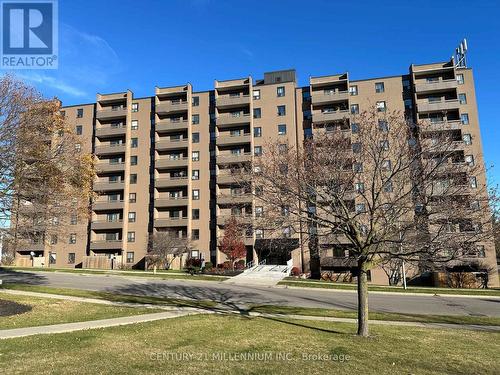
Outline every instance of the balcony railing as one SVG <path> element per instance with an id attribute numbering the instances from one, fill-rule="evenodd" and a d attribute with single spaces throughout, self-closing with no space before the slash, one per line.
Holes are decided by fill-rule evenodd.
<path id="1" fill-rule="evenodd" d="M 97 155 L 110 154 L 121 153 L 125 152 L 125 146 L 124 142 L 119 144 L 111 144 L 96 146 L 95 148 L 95 152 Z"/>
<path id="2" fill-rule="evenodd" d="M 217 107 L 221 108 L 224 107 L 235 107 L 250 104 L 250 96 L 248 95 L 242 95 L 234 96 L 228 95 L 225 95 L 217 97 L 216 102 Z"/>
<path id="3" fill-rule="evenodd" d="M 123 179 L 118 181 L 99 181 L 95 182 L 93 187 L 95 192 L 96 191 L 119 190 L 120 190 L 124 188 L 124 183 Z"/>
<path id="4" fill-rule="evenodd" d="M 167 218 L 158 218 L 154 219 L 154 226 L 157 227 L 172 227 L 187 226 L 188 224 L 188 217 L 169 217 Z"/>
<path id="5" fill-rule="evenodd" d="M 418 93 L 447 90 L 450 89 L 454 89 L 458 87 L 458 83 L 456 79 L 449 79 L 445 80 L 441 79 L 434 81 L 417 80 L 415 84 L 415 91 Z"/>
<path id="6" fill-rule="evenodd" d="M 169 101 L 161 102 L 156 105 L 156 113 L 167 113 L 182 112 L 187 111 L 188 107 L 188 102 L 179 100 L 177 101 Z"/>
<path id="7" fill-rule="evenodd" d="M 160 188 L 165 187 L 184 186 L 188 184 L 188 178 L 187 176 L 183 176 L 181 177 L 160 178 L 159 178 L 155 180 L 155 187 Z"/>
<path id="8" fill-rule="evenodd" d="M 180 197 L 175 197 L 159 198 L 155 198 L 154 203 L 155 207 L 170 207 L 183 206 L 188 205 L 189 202 L 188 197 L 184 196 Z"/>
<path id="9" fill-rule="evenodd" d="M 98 250 L 117 249 L 121 249 L 122 247 L 122 240 L 116 239 L 118 240 L 92 240 L 90 244 L 90 248 L 93 250 Z"/>
<path id="10" fill-rule="evenodd" d="M 99 162 L 96 164 L 96 168 L 98 172 L 108 172 L 119 171 L 123 171 L 125 167 L 125 163 L 123 162 Z"/>
<path id="11" fill-rule="evenodd" d="M 251 118 L 250 114 L 240 114 L 238 115 L 221 115 L 217 117 L 216 122 L 216 123 L 218 127 L 225 126 L 231 126 L 244 124 L 248 124 L 251 122 Z"/>
<path id="12" fill-rule="evenodd" d="M 243 193 L 245 194 L 219 194 L 217 197 L 217 203 L 220 204 L 232 204 L 247 203 L 251 203 L 253 199 L 253 198 L 252 194 L 248 193 Z"/>
<path id="13" fill-rule="evenodd" d="M 244 152 L 246 153 L 228 154 L 221 154 L 216 156 L 217 163 L 220 164 L 226 164 L 239 163 L 248 162 L 252 160 L 252 153 L 250 152 Z"/>
<path id="14" fill-rule="evenodd" d="M 245 143 L 250 143 L 251 141 L 251 135 L 250 133 L 246 133 L 244 134 L 237 134 L 223 135 L 219 135 L 216 139 L 216 144 L 219 145 L 231 145 Z"/>
<path id="15" fill-rule="evenodd" d="M 188 146 L 188 139 L 186 138 L 171 138 L 167 139 L 163 139 L 159 140 L 155 143 L 155 148 L 158 150 L 163 150 L 174 149 L 183 148 Z"/>
<path id="16" fill-rule="evenodd" d="M 124 201 L 122 200 L 113 200 L 103 199 L 99 199 L 95 201 L 94 201 L 91 207 L 95 210 L 106 210 L 119 209 L 123 209 L 124 205 Z"/>
<path id="17" fill-rule="evenodd" d="M 324 122 L 341 120 L 349 117 L 349 110 L 345 109 L 346 110 L 326 111 L 313 111 L 312 118 L 313 116 L 313 122 Z"/>
<path id="18" fill-rule="evenodd" d="M 459 108 L 460 104 L 458 99 L 451 99 L 445 100 L 442 99 L 438 100 L 417 100 L 417 107 L 419 112 L 440 111 L 455 109 Z"/>
<path id="19" fill-rule="evenodd" d="M 348 91 L 330 91 L 327 90 L 323 91 L 313 91 L 311 96 L 313 104 L 321 104 L 332 103 L 342 101 L 346 101 L 349 99 L 349 95 Z"/>
<path id="20" fill-rule="evenodd" d="M 186 157 L 174 158 L 163 157 L 159 157 L 155 159 L 155 168 L 172 168 L 183 167 L 188 165 L 188 158 Z"/>
<path id="21" fill-rule="evenodd" d="M 182 120 L 178 119 L 176 120 L 170 119 L 166 119 L 164 120 L 160 120 L 156 122 L 155 129 L 157 132 L 168 131 L 175 131 L 180 130 L 187 129 L 188 125 L 188 121 L 186 120 Z"/>
<path id="22" fill-rule="evenodd" d="M 96 112 L 96 116 L 98 120 L 109 119 L 125 117 L 127 114 L 127 108 L 125 107 L 117 107 L 119 108 L 107 109 L 99 110 Z"/>

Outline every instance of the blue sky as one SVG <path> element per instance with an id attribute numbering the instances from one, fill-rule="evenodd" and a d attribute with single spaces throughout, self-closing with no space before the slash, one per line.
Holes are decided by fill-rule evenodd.
<path id="1" fill-rule="evenodd" d="M 127 0 L 85 1 L 59 0 L 60 56 L 58 70 L 19 71 L 20 75 L 49 96 L 58 96 L 67 105 L 94 101 L 96 92 L 106 93 L 131 89 L 136 97 L 153 95 L 155 85 L 166 86 L 192 82 L 195 90 L 212 89 L 214 79 L 227 79 L 250 75 L 259 79 L 264 71 L 296 67 L 300 85 L 306 85 L 309 75 L 321 75 L 349 71 L 351 79 L 407 73 L 409 64 L 448 60 L 460 40 L 465 36 L 469 43 L 469 65 L 475 69 L 476 87 L 486 162 L 497 166 L 490 174 L 496 182 L 500 182 L 500 131 L 497 124 L 500 47 L 500 1 L 486 0 L 474 2 L 458 0 L 448 1 L 345 1 L 213 0 Z"/>

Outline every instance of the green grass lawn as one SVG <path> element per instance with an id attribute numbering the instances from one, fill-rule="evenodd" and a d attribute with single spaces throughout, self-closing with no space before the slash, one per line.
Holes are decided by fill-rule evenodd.
<path id="1" fill-rule="evenodd" d="M 72 374 L 107 373 L 138 374 L 343 374 L 500 374 L 498 355 L 500 349 L 500 333 L 421 329 L 406 327 L 371 326 L 372 338 L 362 338 L 354 336 L 355 326 L 350 324 L 220 316 L 198 315 L 133 325 L 60 334 L 35 336 L 2 341 L 0 364 L 3 373 Z M 261 360 L 243 360 L 243 355 L 259 353 Z M 320 354 L 330 356 L 320 360 L 311 356 Z M 283 353 L 281 359 L 277 359 L 278 353 Z"/>
<path id="2" fill-rule="evenodd" d="M 214 301 L 208 301 L 170 298 L 166 298 L 134 295 L 118 294 L 108 292 L 94 291 L 66 288 L 59 288 L 36 285 L 18 284 L 3 284 L 0 288 L 9 289 L 45 293 L 80 297 L 101 299 L 115 302 L 164 305 L 170 306 L 185 307 L 213 308 L 216 304 Z"/>
<path id="3" fill-rule="evenodd" d="M 212 310 L 218 305 L 213 301 L 176 299 L 144 296 L 126 295 L 115 294 L 106 292 L 90 291 L 83 290 L 19 284 L 4 284 L 3 288 L 13 289 L 43 293 L 48 293 L 109 300 L 117 302 L 136 303 L 143 303 L 185 307 L 197 307 Z M 388 313 L 370 312 L 369 319 L 374 320 L 406 321 L 411 322 L 436 323 L 468 324 L 489 325 L 500 325 L 500 318 L 496 317 L 456 316 L 430 315 Z M 248 307 L 248 311 L 254 312 L 278 314 L 287 314 L 317 316 L 348 318 L 357 318 L 356 311 L 330 309 L 264 305 L 252 305 Z"/>
<path id="4" fill-rule="evenodd" d="M 463 295 L 473 295 L 496 296 L 500 296 L 500 289 L 496 288 L 492 289 L 462 289 L 444 288 L 422 287 L 408 287 L 406 290 L 401 287 L 385 286 L 369 285 L 368 287 L 369 291 L 399 292 L 400 293 L 415 293 L 438 294 Z M 354 284 L 328 282 L 320 280 L 313 280 L 309 279 L 305 280 L 297 279 L 290 277 L 278 283 L 280 285 L 295 287 L 323 288 L 328 289 L 351 290 L 356 290 L 357 286 Z"/>
<path id="5" fill-rule="evenodd" d="M 0 292 L 0 300 L 11 301 L 30 306 L 31 310 L 18 315 L 6 316 L 0 316 L 0 329 L 6 329 L 45 325 L 94 320 L 150 313 L 161 311 L 157 309 L 126 307 L 108 306 L 96 304 L 60 300 L 54 299 L 12 295 Z"/>
<path id="6" fill-rule="evenodd" d="M 209 275 L 199 274 L 191 275 L 181 270 L 165 270 L 157 271 L 156 275 L 152 271 L 132 270 L 127 270 L 123 271 L 115 270 L 102 270 L 86 269 L 64 268 L 41 268 L 19 267 L 4 267 L 5 270 L 28 272 L 42 271 L 45 272 L 58 272 L 92 274 L 100 274 L 122 276 L 145 277 L 159 279 L 197 280 L 200 281 L 223 281 L 229 279 L 229 277 L 213 275 Z"/>

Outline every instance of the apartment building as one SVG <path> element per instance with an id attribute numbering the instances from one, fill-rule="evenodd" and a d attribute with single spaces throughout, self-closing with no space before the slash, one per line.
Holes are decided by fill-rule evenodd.
<path id="1" fill-rule="evenodd" d="M 196 92 L 190 83 L 174 87 L 156 88 L 153 97 L 135 98 L 131 91 L 112 94 L 97 94 L 96 103 L 64 107 L 65 116 L 82 140 L 81 151 L 94 153 L 98 160 L 94 190 L 100 196 L 92 203 L 92 215 L 89 223 L 73 222 L 67 241 L 60 241 L 57 247 L 45 244 L 21 250 L 18 256 L 26 256 L 30 251 L 47 258 L 47 262 L 57 267 L 74 267 L 82 264 L 84 259 L 96 255 L 107 255 L 119 264 L 132 267 L 143 267 L 147 248 L 148 235 L 157 231 L 174 231 L 180 236 L 191 237 L 194 247 L 192 255 L 220 264 L 226 259 L 217 249 L 226 221 L 233 216 L 246 225 L 245 242 L 247 249 L 247 262 L 272 255 L 266 252 L 266 235 L 252 226 L 252 221 L 263 212 L 253 195 L 238 183 L 245 174 L 245 165 L 262 153 L 266 142 L 280 140 L 289 144 L 299 144 L 318 129 L 340 123 L 349 130 L 355 125 L 352 119 L 357 113 L 374 105 L 381 109 L 401 110 L 418 121 L 427 120 L 435 124 L 435 129 L 453 133 L 459 143 L 457 147 L 457 162 L 484 164 L 481 143 L 472 69 L 456 65 L 453 61 L 411 66 L 407 74 L 351 81 L 348 73 L 310 78 L 307 86 L 298 86 L 294 69 L 265 73 L 263 79 L 244 78 L 227 80 L 215 80 L 213 90 Z M 345 262 L 337 262 L 340 251 L 326 241 L 321 244 L 321 264 L 324 269 L 342 272 L 351 267 Z M 288 255 L 298 267 L 308 270 L 308 251 L 291 238 Z M 494 243 L 485 243 L 475 256 L 492 265 L 496 264 Z M 371 275 L 372 282 L 383 284 L 388 282 L 386 274 L 377 268 Z M 471 176 L 477 186 L 485 184 L 485 176 Z"/>

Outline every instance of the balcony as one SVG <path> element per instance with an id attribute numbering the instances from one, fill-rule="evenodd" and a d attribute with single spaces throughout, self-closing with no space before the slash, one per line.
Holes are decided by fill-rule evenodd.
<path id="1" fill-rule="evenodd" d="M 458 99 L 452 99 L 448 100 L 436 100 L 432 101 L 424 100 L 417 100 L 417 108 L 419 112 L 445 111 L 459 108 L 460 104 Z"/>
<path id="2" fill-rule="evenodd" d="M 96 118 L 99 120 L 106 120 L 117 119 L 121 118 L 126 117 L 127 113 L 127 108 L 125 107 L 119 107 L 121 108 L 112 109 L 108 109 L 98 110 L 96 113 Z"/>
<path id="3" fill-rule="evenodd" d="M 123 190 L 124 188 L 124 181 L 122 180 L 120 181 L 103 181 L 95 182 L 93 188 L 94 191 L 104 191 Z"/>
<path id="4" fill-rule="evenodd" d="M 188 110 L 188 105 L 187 101 L 182 101 L 178 100 L 180 101 L 167 101 L 161 102 L 156 105 L 156 113 L 159 114 L 166 114 L 173 113 L 184 112 Z"/>
<path id="5" fill-rule="evenodd" d="M 22 250 L 29 251 L 36 251 L 36 252 L 40 251 L 44 251 L 45 247 L 45 245 L 42 240 L 38 243 L 32 243 L 24 245 L 22 245 Z"/>
<path id="6" fill-rule="evenodd" d="M 99 220 L 97 221 L 92 221 L 91 224 L 91 229 L 94 230 L 119 229 L 121 229 L 123 224 L 122 220 L 111 221 L 103 220 Z"/>
<path id="7" fill-rule="evenodd" d="M 335 111 L 327 111 L 323 112 L 319 111 L 313 111 L 313 122 L 318 123 L 324 122 L 337 121 L 342 120 L 349 117 L 349 110 L 339 110 Z"/>
<path id="8" fill-rule="evenodd" d="M 311 96 L 313 105 L 317 105 L 334 103 L 343 101 L 347 101 L 349 99 L 349 95 L 348 91 L 330 91 L 324 90 L 326 91 L 313 91 Z"/>
<path id="9" fill-rule="evenodd" d="M 225 174 L 221 174 L 217 175 L 217 184 L 241 184 L 250 180 L 250 174 L 248 173 L 223 173 Z"/>
<path id="10" fill-rule="evenodd" d="M 184 148 L 188 147 L 188 140 L 189 139 L 185 138 L 178 139 L 174 138 L 167 139 L 163 139 L 156 141 L 155 146 L 156 150 L 168 150 L 175 149 Z"/>
<path id="11" fill-rule="evenodd" d="M 109 172 L 124 171 L 125 167 L 125 163 L 123 162 L 107 162 L 101 161 L 96 164 L 97 173 L 98 172 Z"/>
<path id="12" fill-rule="evenodd" d="M 222 165 L 227 164 L 235 164 L 239 163 L 250 162 L 252 159 L 252 153 L 248 152 L 244 153 L 234 154 L 225 154 L 217 155 L 216 159 L 217 163 Z"/>
<path id="13" fill-rule="evenodd" d="M 250 96 L 248 95 L 230 96 L 232 95 L 223 95 L 216 98 L 216 106 L 221 109 L 226 108 L 231 108 L 244 106 L 250 104 Z"/>
<path id="14" fill-rule="evenodd" d="M 96 133 L 95 133 L 97 137 L 112 136 L 121 135 L 125 135 L 126 133 L 126 127 L 124 126 L 102 126 L 100 127 L 96 127 Z"/>
<path id="15" fill-rule="evenodd" d="M 416 93 L 422 93 L 451 90 L 451 89 L 455 89 L 458 87 L 458 83 L 456 79 L 450 79 L 444 80 L 440 79 L 437 81 L 426 81 L 424 80 L 415 82 L 415 89 Z"/>
<path id="16" fill-rule="evenodd" d="M 97 94 L 97 101 L 100 102 L 112 102 L 125 103 L 127 98 L 127 92 L 123 92 L 121 93 L 101 94 Z"/>
<path id="17" fill-rule="evenodd" d="M 346 268 L 350 268 L 357 267 L 357 262 L 355 258 L 349 257 L 340 257 L 326 256 L 320 258 L 320 263 L 321 267 L 331 267 Z"/>
<path id="18" fill-rule="evenodd" d="M 252 142 L 251 141 L 251 135 L 249 132 L 248 134 L 226 135 L 219 135 L 216 139 L 216 144 L 219 146 L 225 146 L 243 144 Z"/>
<path id="19" fill-rule="evenodd" d="M 112 210 L 123 209 L 124 207 L 124 201 L 122 200 L 113 200 L 99 199 L 95 201 L 94 201 L 92 205 L 92 207 L 94 211 L 103 210 Z"/>
<path id="20" fill-rule="evenodd" d="M 157 157 L 155 160 L 155 168 L 159 169 L 164 168 L 164 169 L 168 168 L 172 168 L 187 167 L 188 165 L 188 158 L 186 157 L 179 158 Z"/>
<path id="21" fill-rule="evenodd" d="M 184 177 L 179 177 L 163 178 L 159 178 L 155 180 L 155 188 L 164 188 L 182 186 L 186 186 L 188 183 L 188 177 L 186 176 Z"/>
<path id="22" fill-rule="evenodd" d="M 221 194 L 217 196 L 217 204 L 226 205 L 239 204 L 252 203 L 253 199 L 253 198 L 252 194 Z"/>
<path id="23" fill-rule="evenodd" d="M 241 224 L 251 224 L 253 220 L 253 216 L 250 214 L 248 215 L 225 215 L 217 216 L 217 225 L 222 226 L 224 226 L 226 222 L 230 220 L 231 218 L 235 218 L 238 223 Z"/>
<path id="24" fill-rule="evenodd" d="M 165 120 L 160 120 L 156 122 L 155 126 L 155 130 L 158 132 L 179 131 L 188 129 L 188 121 L 186 120 L 175 120 L 167 119 Z"/>
<path id="25" fill-rule="evenodd" d="M 154 226 L 157 227 L 173 227 L 188 226 L 188 218 L 186 217 L 171 217 L 169 218 L 160 218 L 154 219 Z"/>
<path id="26" fill-rule="evenodd" d="M 226 127 L 237 126 L 248 124 L 250 124 L 251 120 L 251 116 L 248 114 L 242 114 L 240 115 L 221 115 L 217 117 L 216 122 L 217 126 L 220 128 Z"/>
<path id="27" fill-rule="evenodd" d="M 172 207 L 187 206 L 189 202 L 187 197 L 170 197 L 168 198 L 155 198 L 154 202 L 154 206 L 157 207 L 161 208 L 168 207 Z"/>
<path id="28" fill-rule="evenodd" d="M 115 250 L 122 249 L 122 240 L 92 240 L 90 244 L 90 249 L 93 250 Z"/>
<path id="29" fill-rule="evenodd" d="M 429 131 L 434 132 L 440 130 L 455 130 L 462 129 L 463 126 L 460 120 L 441 121 L 435 122 L 437 121 L 430 121 L 427 119 L 420 119 L 420 127 L 421 131 L 425 132 Z"/>
<path id="30" fill-rule="evenodd" d="M 122 144 L 112 144 L 97 146 L 95 148 L 95 154 L 98 155 L 102 155 L 115 154 L 124 153 L 125 151 L 125 144 L 121 143 Z"/>

